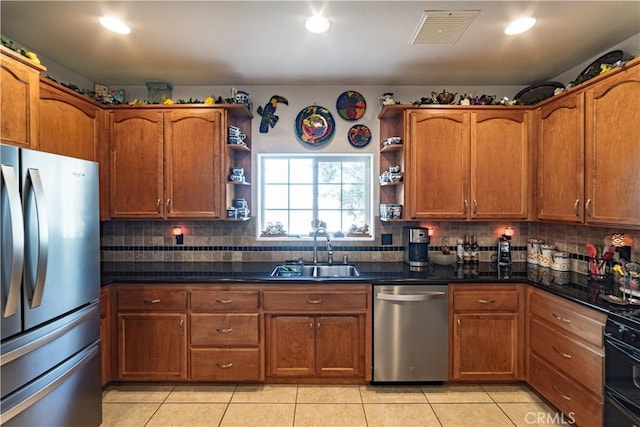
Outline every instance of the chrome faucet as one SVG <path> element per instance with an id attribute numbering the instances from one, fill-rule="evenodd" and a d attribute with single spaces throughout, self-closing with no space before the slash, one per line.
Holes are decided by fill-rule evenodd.
<path id="1" fill-rule="evenodd" d="M 317 250 L 317 236 L 320 231 L 324 232 L 327 241 L 328 259 L 328 263 L 332 264 L 333 260 L 333 253 L 330 238 L 330 236 L 325 227 L 320 226 L 314 229 L 313 237 L 314 241 L 313 252 L 313 263 L 316 264 L 318 263 Z"/>

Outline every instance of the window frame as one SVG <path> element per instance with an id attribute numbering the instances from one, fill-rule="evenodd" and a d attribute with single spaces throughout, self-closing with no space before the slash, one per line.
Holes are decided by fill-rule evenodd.
<path id="1" fill-rule="evenodd" d="M 368 236 L 347 237 L 348 230 L 341 230 L 345 233 L 343 237 L 336 237 L 332 234 L 332 239 L 350 241 L 370 241 L 374 240 L 375 232 L 375 222 L 374 201 L 375 195 L 373 168 L 375 159 L 373 153 L 258 153 L 257 158 L 258 175 L 256 220 L 257 218 L 256 235 L 257 240 L 266 240 L 270 241 L 277 240 L 293 241 L 308 240 L 312 240 L 312 237 L 307 235 L 283 236 L 272 237 L 263 235 L 264 201 L 264 190 L 265 186 L 264 167 L 264 159 L 283 159 L 307 158 L 315 160 L 347 162 L 351 159 L 365 160 L 365 193 L 369 200 L 365 200 L 365 214 L 369 227 Z M 314 194 L 317 194 L 317 188 L 318 182 L 314 180 Z M 313 210 L 317 210 L 317 198 L 314 202 Z M 344 183 L 340 181 L 341 186 Z M 286 184 L 290 185 L 290 181 Z"/>

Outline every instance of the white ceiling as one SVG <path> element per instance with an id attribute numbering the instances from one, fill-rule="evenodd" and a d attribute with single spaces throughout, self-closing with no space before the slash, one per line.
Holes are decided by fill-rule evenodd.
<path id="1" fill-rule="evenodd" d="M 640 32 L 640 1 L 323 1 L 66 1 L 23 1 L 1 0 L 0 7 L 2 33 L 37 53 L 92 81 L 112 85 L 142 85 L 148 81 L 165 81 L 177 85 L 293 85 L 304 84 L 413 85 L 527 85 L 537 81 L 550 79 Z M 409 43 L 424 10 L 480 10 L 479 14 L 454 45 L 413 45 Z M 329 32 L 320 36 L 306 33 L 303 19 L 314 11 L 323 11 L 332 23 Z M 133 31 L 127 36 L 111 33 L 99 26 L 97 16 L 109 13 L 125 18 Z M 528 14 L 535 16 L 538 22 L 531 31 L 517 36 L 504 36 L 503 29 L 513 18 Z"/>

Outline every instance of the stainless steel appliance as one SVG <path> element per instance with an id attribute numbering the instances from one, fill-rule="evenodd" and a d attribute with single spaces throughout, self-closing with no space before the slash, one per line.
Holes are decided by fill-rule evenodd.
<path id="1" fill-rule="evenodd" d="M 1 219 L 0 228 L 1 254 L 1 347 L 0 354 L 1 408 L 0 421 L 3 426 L 98 426 L 102 423 L 99 318 L 100 263 L 99 258 L 98 174 L 97 163 L 4 145 L 0 145 L 1 174 L 0 187 Z"/>
<path id="2" fill-rule="evenodd" d="M 511 237 L 503 235 L 499 238 L 498 243 L 497 255 L 498 265 L 505 267 L 511 265 Z"/>
<path id="3" fill-rule="evenodd" d="M 441 382 L 448 380 L 448 285 L 374 285 L 373 290 L 373 382 Z"/>
<path id="4" fill-rule="evenodd" d="M 429 265 L 428 254 L 428 248 L 430 241 L 427 228 L 405 227 L 403 229 L 403 238 L 405 246 L 404 251 L 404 262 L 409 265 L 415 267 L 424 267 Z"/>
<path id="5" fill-rule="evenodd" d="M 634 320 L 609 316 L 605 329 L 605 426 L 628 427 L 640 425 L 640 323 Z M 631 313 L 637 317 L 638 313 Z"/>

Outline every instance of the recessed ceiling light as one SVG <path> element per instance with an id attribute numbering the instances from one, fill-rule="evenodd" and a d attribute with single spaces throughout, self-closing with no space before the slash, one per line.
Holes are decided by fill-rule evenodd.
<path id="1" fill-rule="evenodd" d="M 512 35 L 519 34 L 528 30 L 534 26 L 536 22 L 536 19 L 532 17 L 523 17 L 525 18 L 520 18 L 512 22 L 503 32 L 508 35 Z"/>
<path id="2" fill-rule="evenodd" d="M 305 27 L 309 32 L 317 34 L 326 32 L 329 28 L 330 24 L 328 19 L 321 15 L 314 15 L 307 18 L 305 22 Z"/>
<path id="3" fill-rule="evenodd" d="M 117 18 L 108 16 L 103 16 L 99 18 L 100 23 L 106 28 L 111 31 L 120 34 L 129 34 L 131 31 L 129 27 L 121 20 Z"/>

